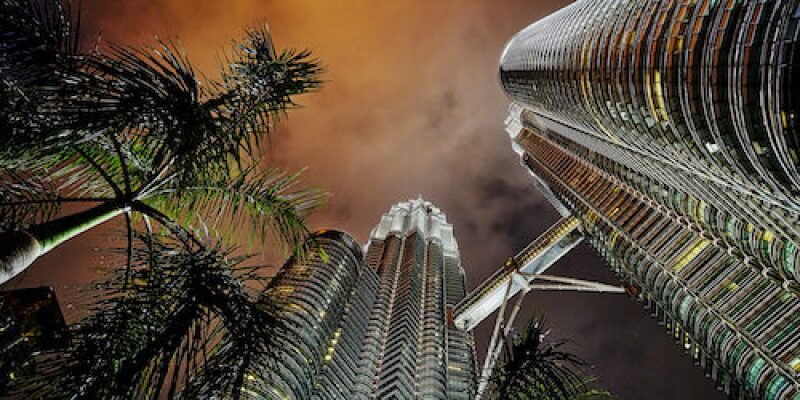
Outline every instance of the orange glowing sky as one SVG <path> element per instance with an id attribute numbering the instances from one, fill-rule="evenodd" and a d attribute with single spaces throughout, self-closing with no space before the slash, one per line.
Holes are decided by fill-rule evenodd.
<path id="1" fill-rule="evenodd" d="M 511 148 L 503 127 L 508 102 L 497 80 L 497 60 L 505 42 L 521 28 L 568 3 L 564 0 L 337 0 L 83 0 L 85 35 L 101 34 L 101 46 L 111 43 L 141 46 L 154 43 L 153 37 L 176 39 L 200 72 L 214 77 L 220 53 L 248 26 L 268 21 L 278 47 L 309 48 L 325 64 L 325 84 L 320 92 L 298 98 L 303 108 L 292 111 L 276 133 L 273 147 L 266 156 L 272 164 L 289 169 L 308 167 L 306 182 L 332 192 L 331 204 L 312 218 L 312 228 L 337 227 L 348 231 L 363 242 L 380 217 L 392 204 L 422 194 L 446 212 L 459 242 L 470 289 L 555 220 L 555 212 L 543 201 Z M 591 371 L 601 386 L 625 398 L 704 399 L 721 398 L 710 383 L 639 305 L 623 297 L 546 293 L 527 301 L 525 315 L 532 316 L 534 308 L 547 314 L 555 336 L 573 338 L 575 352 L 597 367 Z M 85 251 L 85 246 L 104 247 L 109 226 L 67 244 L 45 257 L 38 266 L 14 282 L 20 287 L 45 283 L 56 274 L 69 286 L 91 279 L 99 254 Z M 582 247 L 558 264 L 554 272 L 614 283 L 613 276 L 587 248 Z M 478 342 L 486 340 L 486 327 L 478 330 Z"/>
<path id="2" fill-rule="evenodd" d="M 275 163 L 291 169 L 309 166 L 307 181 L 333 193 L 329 209 L 319 214 L 313 222 L 347 229 L 363 241 L 383 211 L 395 202 L 422 194 L 450 213 L 463 215 L 468 222 L 456 226 L 457 231 L 473 230 L 484 239 L 493 236 L 492 226 L 476 223 L 521 206 L 479 191 L 490 192 L 496 187 L 524 190 L 526 206 L 539 202 L 501 130 L 507 103 L 496 78 L 497 58 L 504 43 L 515 32 L 544 13 L 558 8 L 558 1 L 531 5 L 521 1 L 502 9 L 488 2 L 370 1 L 268 1 L 246 0 L 214 2 L 131 0 L 115 2 L 88 0 L 85 6 L 89 29 L 102 32 L 102 43 L 153 44 L 153 36 L 177 39 L 201 72 L 214 76 L 221 51 L 242 33 L 242 27 L 268 21 L 278 47 L 311 48 L 327 68 L 322 92 L 299 98 L 305 108 L 293 111 L 278 133 L 276 144 L 269 155 Z M 472 262 L 487 266 L 505 258 L 515 247 L 505 239 L 492 242 L 493 252 L 480 252 Z"/>

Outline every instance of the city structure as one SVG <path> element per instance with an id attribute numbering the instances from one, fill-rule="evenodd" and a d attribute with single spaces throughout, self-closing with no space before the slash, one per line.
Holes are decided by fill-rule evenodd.
<path id="1" fill-rule="evenodd" d="M 34 374 L 36 370 L 35 355 L 50 350 L 62 349 L 67 346 L 69 338 L 66 325 L 52 286 L 39 287 L 4 291 L 0 291 L 0 347 L 2 351 L 0 358 L 0 396 L 5 395 L 9 385 L 20 378 Z"/>
<path id="2" fill-rule="evenodd" d="M 269 286 L 265 297 L 278 308 L 285 332 L 277 337 L 275 361 L 280 368 L 266 369 L 265 386 L 248 389 L 253 396 L 279 399 L 296 398 L 331 399 L 407 399 L 411 398 L 468 399 L 475 395 L 475 362 L 473 340 L 469 332 L 453 325 L 452 307 L 465 297 L 465 279 L 453 230 L 444 213 L 427 201 L 416 199 L 393 206 L 372 232 L 364 252 L 353 238 L 340 231 L 319 231 L 312 236 L 312 254 L 302 260 L 290 259 Z"/>
<path id="3" fill-rule="evenodd" d="M 342 371 L 331 371 L 332 352 L 338 349 L 337 360 L 358 355 L 345 352 L 352 347 L 361 345 L 344 340 L 358 335 L 358 329 L 364 330 L 363 314 L 367 311 L 361 310 L 362 324 L 358 324 L 344 315 L 360 306 L 368 310 L 374 300 L 374 289 L 377 279 L 375 273 L 364 268 L 362 250 L 357 241 L 343 231 L 325 230 L 314 233 L 309 240 L 313 241 L 311 254 L 301 259 L 290 258 L 271 282 L 265 294 L 267 301 L 276 308 L 283 331 L 275 335 L 275 364 L 264 368 L 266 386 L 252 387 L 247 390 L 254 398 L 283 399 L 310 398 L 315 391 L 316 381 L 351 378 L 348 385 L 352 387 L 352 369 Z M 343 338 L 342 332 L 346 319 L 350 328 Z"/>
<path id="4" fill-rule="evenodd" d="M 798 109 L 798 66 L 800 1 L 754 1 L 588 0 L 577 2 L 529 26 L 512 38 L 500 58 L 500 76 L 503 87 L 513 102 L 506 125 L 513 146 L 545 195 L 566 218 L 577 218 L 583 236 L 622 278 L 683 347 L 732 398 L 800 399 L 800 264 L 798 255 L 800 196 Z"/>

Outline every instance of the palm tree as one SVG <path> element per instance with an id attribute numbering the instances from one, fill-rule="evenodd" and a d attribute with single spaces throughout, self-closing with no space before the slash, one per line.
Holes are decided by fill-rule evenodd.
<path id="1" fill-rule="evenodd" d="M 227 57 L 220 80 L 201 83 L 181 49 L 166 41 L 151 49 L 112 47 L 108 54 L 79 51 L 78 28 L 69 9 L 56 0 L 3 0 L 0 54 L 3 110 L 0 116 L 0 222 L 0 284 L 27 268 L 37 258 L 70 238 L 122 214 L 130 230 L 133 218 L 144 215 L 170 227 L 177 221 L 185 226 L 201 218 L 210 222 L 213 229 L 255 236 L 264 241 L 271 234 L 296 247 L 307 233 L 302 219 L 307 211 L 320 203 L 324 196 L 318 191 L 297 189 L 298 175 L 264 170 L 257 159 L 263 139 L 287 109 L 296 106 L 291 97 L 318 88 L 321 69 L 308 51 L 287 50 L 277 54 L 267 28 L 248 29 Z M 90 206 L 84 211 L 58 218 L 61 204 L 78 203 Z"/>
<path id="2" fill-rule="evenodd" d="M 567 341 L 563 340 L 552 341 L 544 340 L 549 332 L 545 327 L 543 318 L 538 317 L 531 320 L 522 334 L 512 340 L 506 349 L 505 358 L 491 378 L 492 386 L 488 392 L 496 399 L 532 399 L 563 400 L 576 398 L 586 394 L 586 380 L 577 368 L 586 364 L 576 356 L 561 349 Z"/>
<path id="3" fill-rule="evenodd" d="M 189 398 L 238 398 L 243 392 L 260 384 L 259 368 L 275 368 L 270 338 L 281 333 L 275 314 L 259 293 L 263 293 L 264 279 L 255 267 L 245 267 L 242 263 L 247 257 L 234 257 L 229 250 L 207 238 L 202 240 L 190 240 L 185 232 L 179 238 L 146 231 L 134 234 L 133 252 L 123 249 L 128 261 L 125 268 L 116 269 L 108 280 L 98 285 L 91 315 L 72 326 L 72 344 L 66 352 L 47 354 L 37 364 L 38 375 L 18 386 L 15 395 L 39 398 L 112 399 L 176 397 Z"/>

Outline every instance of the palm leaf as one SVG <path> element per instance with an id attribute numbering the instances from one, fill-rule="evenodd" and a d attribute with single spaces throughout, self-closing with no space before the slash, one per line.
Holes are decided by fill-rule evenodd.
<path id="1" fill-rule="evenodd" d="M 258 144 L 262 137 L 268 137 L 271 129 L 286 109 L 295 106 L 292 96 L 315 90 L 320 86 L 321 82 L 319 77 L 322 72 L 319 62 L 311 57 L 310 51 L 287 50 L 277 55 L 268 29 L 265 25 L 259 28 L 252 28 L 247 30 L 242 40 L 234 44 L 234 50 L 227 60 L 228 67 L 222 70 L 223 80 L 221 84 L 214 84 L 212 98 L 206 102 L 206 106 L 216 114 L 218 125 L 225 135 L 245 144 L 243 148 L 247 153 L 252 155 L 252 144 Z M 242 141 L 246 137 L 253 141 Z"/>
<path id="2" fill-rule="evenodd" d="M 577 368 L 585 364 L 579 357 L 560 349 L 568 342 L 563 340 L 549 341 L 544 340 L 547 334 L 543 318 L 539 317 L 531 320 L 522 335 L 513 340 L 506 358 L 493 375 L 491 379 L 494 389 L 492 393 L 496 398 L 509 399 L 569 399 L 586 391 L 586 380 Z"/>
<path id="3" fill-rule="evenodd" d="M 246 398 L 261 397 L 267 392 L 270 383 L 264 379 L 269 376 L 267 372 L 281 367 L 277 364 L 276 349 L 273 338 L 286 333 L 282 325 L 277 321 L 275 308 L 267 302 L 261 301 L 257 303 L 249 303 L 248 307 L 235 314 L 227 314 L 235 317 L 235 321 L 227 321 L 228 330 L 223 335 L 210 353 L 210 357 L 202 369 L 196 370 L 189 383 L 182 393 L 184 398 L 240 398 L 244 393 Z"/>
<path id="4" fill-rule="evenodd" d="M 23 228 L 29 225 L 43 222 L 51 219 L 58 215 L 60 204 L 58 190 L 46 179 L 42 179 L 35 176 L 23 176 L 12 170 L 0 170 L 0 231 L 9 231 Z"/>
<path id="5" fill-rule="evenodd" d="M 115 269 L 109 279 L 97 284 L 92 314 L 72 327 L 73 344 L 67 353 L 44 358 L 39 364 L 40 374 L 17 389 L 17 393 L 38 398 L 72 397 L 77 398 L 151 398 L 177 393 L 211 368 L 205 365 L 216 350 L 232 346 L 239 351 L 249 351 L 256 360 L 266 349 L 258 340 L 267 340 L 273 317 L 259 308 L 248 284 L 263 281 L 254 268 L 241 266 L 244 257 L 233 257 L 229 251 L 216 245 L 209 247 L 186 247 L 182 241 L 148 231 L 135 233 L 135 246 L 121 250 L 129 261 L 128 268 Z"/>
<path id="6" fill-rule="evenodd" d="M 62 203 L 69 202 L 101 202 L 113 199 L 118 195 L 118 188 L 113 176 L 118 176 L 118 159 L 110 154 L 87 147 L 83 149 L 64 149 L 58 153 L 36 158 L 22 157 L 0 163 L 0 230 L 10 230 L 21 229 L 30 225 L 44 223 L 58 216 Z"/>
<path id="7" fill-rule="evenodd" d="M 48 134 L 51 130 L 51 113 L 40 113 L 40 104 L 45 102 L 60 90 L 64 78 L 80 68 L 81 60 L 78 54 L 78 23 L 73 23 L 70 7 L 56 0 L 3 0 L 0 4 L 0 13 L 3 17 L 3 23 L 0 27 L 0 69 L 0 99 L 2 103 L 0 110 L 0 158 L 10 158 L 21 152 L 30 152 L 47 141 Z"/>
<path id="8" fill-rule="evenodd" d="M 304 219 L 309 212 L 323 203 L 326 197 L 325 193 L 316 190 L 298 189 L 300 173 L 290 174 L 278 171 L 262 171 L 252 167 L 236 175 L 229 181 L 224 180 L 214 181 L 202 186 L 168 188 L 146 199 L 146 203 L 163 212 L 175 221 L 179 221 L 185 225 L 206 223 L 221 236 L 234 241 L 244 235 L 249 238 L 256 238 L 262 242 L 274 236 L 296 251 L 303 244 L 308 234 Z"/>
<path id="9" fill-rule="evenodd" d="M 62 66 L 68 63 L 67 59 L 78 53 L 79 35 L 79 23 L 73 23 L 70 5 L 54 0 L 3 0 L 0 4 L 0 12 L 3 16 L 3 24 L 0 28 L 0 33 L 4 40 L 0 44 L 0 70 L 3 81 L 23 87 L 34 82 L 46 82 L 57 78 L 53 66 Z"/>

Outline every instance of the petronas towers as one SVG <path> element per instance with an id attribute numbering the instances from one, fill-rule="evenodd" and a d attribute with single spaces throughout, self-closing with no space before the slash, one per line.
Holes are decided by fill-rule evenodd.
<path id="1" fill-rule="evenodd" d="M 253 391 L 252 396 L 282 399 L 308 398 L 321 399 L 386 399 L 433 398 L 469 399 L 474 393 L 474 352 L 472 335 L 454 326 L 448 316 L 453 306 L 465 296 L 465 279 L 452 226 L 448 224 L 444 213 L 427 201 L 417 199 L 395 205 L 376 225 L 364 252 L 353 238 L 341 231 L 319 231 L 312 240 L 320 247 L 308 260 L 289 260 L 271 284 L 269 296 L 279 309 L 289 334 L 283 335 L 276 359 L 280 367 L 271 372 L 271 386 Z"/>
<path id="2" fill-rule="evenodd" d="M 502 85 L 513 101 L 507 126 L 515 149 L 553 204 L 580 219 L 584 235 L 598 252 L 666 326 L 678 342 L 732 398 L 800 399 L 800 212 L 798 105 L 800 5 L 797 1 L 655 1 L 586 0 L 577 2 L 520 31 L 505 48 L 500 64 Z"/>
<path id="3" fill-rule="evenodd" d="M 800 1 L 630 0 L 580 0 L 520 31 L 506 46 L 500 60 L 500 83 L 513 102 L 505 125 L 513 146 L 543 194 L 564 217 L 562 224 L 535 243 L 537 254 L 547 255 L 538 268 L 510 263 L 493 277 L 499 282 L 516 267 L 534 278 L 581 240 L 587 240 L 683 349 L 731 398 L 800 399 L 800 108 Z M 472 398 L 477 393 L 475 353 L 470 329 L 500 305 L 502 289 L 490 280 L 467 298 L 458 247 L 444 214 L 429 202 L 419 199 L 394 205 L 375 227 L 364 250 L 344 232 L 326 231 L 315 234 L 319 251 L 308 260 L 290 260 L 271 285 L 271 295 L 290 325 L 270 387 L 260 394 L 272 398 L 437 398 Z"/>

